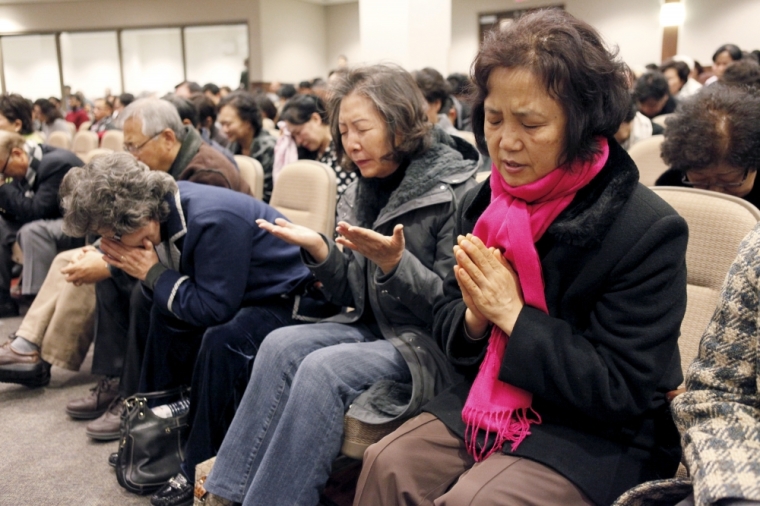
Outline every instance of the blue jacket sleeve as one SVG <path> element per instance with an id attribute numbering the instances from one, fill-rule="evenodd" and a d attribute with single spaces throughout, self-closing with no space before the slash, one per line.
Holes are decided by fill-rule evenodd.
<path id="1" fill-rule="evenodd" d="M 219 210 L 208 218 L 195 223 L 201 232 L 193 234 L 193 244 L 184 243 L 182 264 L 189 267 L 187 275 L 174 270 L 167 270 L 160 274 L 154 285 L 154 302 L 174 313 L 177 318 L 194 325 L 205 327 L 220 324 L 232 318 L 242 304 L 248 279 L 252 252 L 252 227 L 237 216 Z"/>

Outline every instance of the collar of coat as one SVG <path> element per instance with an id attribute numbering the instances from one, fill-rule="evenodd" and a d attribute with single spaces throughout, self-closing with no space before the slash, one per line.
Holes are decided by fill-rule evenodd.
<path id="1" fill-rule="evenodd" d="M 177 181 L 180 175 L 191 161 L 197 154 L 203 142 L 199 133 L 194 128 L 184 125 L 185 135 L 178 153 L 169 170 L 169 174 Z"/>
<path id="2" fill-rule="evenodd" d="M 187 226 L 183 208 L 181 204 L 180 192 L 178 188 L 175 193 L 168 193 L 163 200 L 168 204 L 170 211 L 166 221 L 162 223 L 162 247 L 156 249 L 160 262 L 167 267 L 179 271 L 181 256 L 181 248 L 178 243 L 187 233 Z"/>
<path id="3" fill-rule="evenodd" d="M 470 160 L 465 160 L 459 152 L 445 144 L 434 142 L 430 148 L 410 162 L 403 179 L 399 186 L 391 195 L 374 224 L 375 228 L 410 210 L 450 200 L 455 198 L 449 186 L 462 183 L 472 176 L 477 169 L 477 162 Z M 357 194 L 357 204 L 361 205 L 361 201 L 371 196 Z M 354 184 L 360 184 L 359 180 Z"/>
<path id="4" fill-rule="evenodd" d="M 581 247 L 592 247 L 600 244 L 620 211 L 638 185 L 639 173 L 633 161 L 614 139 L 608 139 L 610 150 L 608 160 L 600 173 L 585 187 L 578 191 L 572 202 L 555 220 L 545 232 L 559 241 Z M 470 205 L 464 212 L 464 218 L 474 221 L 483 213 L 490 203 L 491 189 L 487 179 L 481 185 L 476 196 Z"/>

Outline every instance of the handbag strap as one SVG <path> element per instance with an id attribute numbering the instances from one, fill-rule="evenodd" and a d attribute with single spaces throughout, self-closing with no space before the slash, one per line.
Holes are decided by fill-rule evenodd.
<path id="1" fill-rule="evenodd" d="M 129 397 L 123 401 L 125 406 L 129 409 L 141 400 L 146 403 L 149 400 L 159 399 L 165 397 L 170 397 L 179 395 L 183 399 L 189 395 L 190 387 L 184 386 L 171 389 L 154 392 L 144 393 L 138 393 Z"/>

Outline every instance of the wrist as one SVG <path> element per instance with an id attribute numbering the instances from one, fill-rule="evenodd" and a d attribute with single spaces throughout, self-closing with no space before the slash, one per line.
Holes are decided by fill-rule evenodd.
<path id="1" fill-rule="evenodd" d="M 329 248 L 322 236 L 317 234 L 316 240 L 312 244 L 304 246 L 304 248 L 306 251 L 315 261 L 318 264 L 322 263 L 327 257 L 329 253 Z"/>
<path id="2" fill-rule="evenodd" d="M 482 339 L 486 337 L 490 322 L 486 319 L 478 316 L 468 308 L 465 313 L 464 324 L 464 329 L 466 337 L 474 341 Z"/>
<path id="3" fill-rule="evenodd" d="M 493 323 L 499 327 L 507 336 L 511 336 L 524 304 L 522 303 L 518 303 L 511 309 L 502 313 Z"/>

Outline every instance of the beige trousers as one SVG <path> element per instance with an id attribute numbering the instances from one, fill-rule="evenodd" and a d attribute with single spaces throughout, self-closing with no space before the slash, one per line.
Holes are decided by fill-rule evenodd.
<path id="1" fill-rule="evenodd" d="M 20 337 L 40 346 L 42 359 L 56 366 L 75 371 L 79 370 L 94 336 L 95 298 L 95 284 L 88 284 L 79 286 L 66 282 L 65 276 L 59 271 L 81 252 L 83 248 L 77 248 L 59 253 L 55 258 L 39 291 L 16 333 Z"/>
<path id="2" fill-rule="evenodd" d="M 398 429 L 367 449 L 354 501 L 354 506 L 426 505 L 447 506 L 529 506 L 587 506 L 593 504 L 576 486 L 552 469 L 530 460 L 497 453 L 477 464 L 467 452 L 463 442 L 432 414 L 424 413 L 406 422 Z"/>

